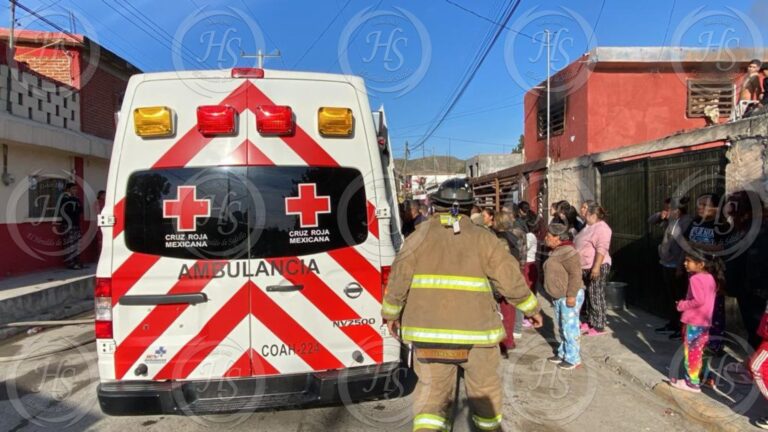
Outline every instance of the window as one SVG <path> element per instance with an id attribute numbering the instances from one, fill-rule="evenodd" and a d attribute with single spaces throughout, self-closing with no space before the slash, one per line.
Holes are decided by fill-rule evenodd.
<path id="1" fill-rule="evenodd" d="M 565 127 L 566 103 L 567 96 L 560 91 L 556 93 L 551 93 L 550 100 L 550 136 L 563 135 Z M 547 131 L 547 99 L 546 94 L 541 94 L 538 99 L 537 126 L 538 137 L 541 139 L 546 137 Z"/>
<path id="2" fill-rule="evenodd" d="M 128 249 L 137 252 L 186 259 L 256 259 L 307 255 L 359 244 L 366 240 L 368 234 L 366 198 L 362 173 L 352 168 L 255 166 L 251 167 L 223 167 L 150 170 L 133 173 L 128 181 L 125 212 L 125 239 Z M 295 212 L 288 212 L 286 200 L 292 198 L 296 208 Z M 182 200 L 179 187 L 194 187 L 194 192 L 187 190 Z M 312 188 L 299 188 L 299 184 L 312 184 Z"/>
<path id="3" fill-rule="evenodd" d="M 707 107 L 718 107 L 720 117 L 729 117 L 733 109 L 734 97 L 734 88 L 732 83 L 728 80 L 687 80 L 687 116 L 693 118 L 706 116 Z"/>
<path id="4" fill-rule="evenodd" d="M 51 178 L 32 176 L 30 178 L 29 195 L 29 209 L 28 213 L 30 218 L 48 218 L 55 217 L 57 204 L 65 186 L 67 180 L 60 178 Z"/>

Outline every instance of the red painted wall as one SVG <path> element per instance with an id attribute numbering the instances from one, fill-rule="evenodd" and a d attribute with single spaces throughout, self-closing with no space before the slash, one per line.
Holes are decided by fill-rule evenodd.
<path id="1" fill-rule="evenodd" d="M 565 130 L 563 134 L 550 136 L 550 157 L 555 161 L 563 160 L 581 156 L 587 152 L 589 88 L 592 84 L 588 69 L 579 62 L 575 62 L 570 65 L 553 77 L 551 84 L 553 93 L 561 89 L 567 89 Z M 525 96 L 524 102 L 525 110 L 524 149 L 526 162 L 546 158 L 546 137 L 539 138 L 537 127 L 537 102 L 541 91 L 541 98 L 546 98 L 546 92 L 542 90 L 531 90 Z"/>
<path id="2" fill-rule="evenodd" d="M 699 128 L 705 126 L 704 118 L 690 118 L 686 117 L 687 101 L 687 78 L 726 77 L 733 81 L 738 80 L 739 74 L 709 74 L 694 70 L 688 70 L 678 73 L 662 65 L 643 65 L 623 64 L 606 67 L 598 64 L 598 68 L 592 71 L 585 84 L 575 86 L 568 98 L 566 108 L 566 123 L 563 135 L 551 138 L 550 155 L 554 161 L 571 159 L 585 154 L 602 152 L 665 137 L 681 131 Z M 532 89 L 525 95 L 525 161 L 529 162 L 545 158 L 545 140 L 537 138 L 536 121 L 536 106 L 537 96 Z M 577 62 L 566 68 L 571 74 Z"/>
<path id="3" fill-rule="evenodd" d="M 14 224 L 0 224 L 0 242 L 3 246 L 2 260 L 0 258 L 0 277 L 16 276 L 37 271 L 41 271 L 64 266 L 61 254 L 61 238 L 56 232 L 52 223 L 45 222 L 37 224 L 30 223 Z M 85 263 L 94 263 L 98 258 L 98 236 L 95 222 L 88 221 L 81 223 L 81 229 L 83 233 L 83 240 L 80 247 L 81 253 L 81 260 Z"/>

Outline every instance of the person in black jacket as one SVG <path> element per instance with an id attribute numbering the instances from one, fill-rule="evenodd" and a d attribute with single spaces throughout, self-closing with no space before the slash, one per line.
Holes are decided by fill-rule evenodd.
<path id="1" fill-rule="evenodd" d="M 59 202 L 57 214 L 59 219 L 59 233 L 62 238 L 62 244 L 65 256 L 64 261 L 68 268 L 73 269 L 81 269 L 82 265 L 80 261 L 80 249 L 79 245 L 82 235 L 80 225 L 80 221 L 83 211 L 83 207 L 81 202 L 77 195 L 77 185 L 74 183 L 67 183 Z"/>

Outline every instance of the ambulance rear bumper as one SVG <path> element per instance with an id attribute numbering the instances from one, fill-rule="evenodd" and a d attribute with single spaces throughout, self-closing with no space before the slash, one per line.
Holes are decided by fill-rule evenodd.
<path id="1" fill-rule="evenodd" d="M 97 391 L 100 407 L 105 414 L 118 416 L 125 415 L 149 415 L 170 414 L 189 415 L 254 411 L 264 409 L 303 407 L 355 402 L 386 397 L 399 397 L 405 395 L 407 368 L 397 361 L 369 367 L 362 367 L 308 374 L 284 375 L 279 376 L 195 381 L 168 381 L 164 382 L 140 381 L 106 382 L 99 384 Z"/>

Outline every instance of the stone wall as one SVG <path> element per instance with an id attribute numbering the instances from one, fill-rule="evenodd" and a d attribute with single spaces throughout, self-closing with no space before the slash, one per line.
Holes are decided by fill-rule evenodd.
<path id="1" fill-rule="evenodd" d="M 760 194 L 764 203 L 768 204 L 768 137 L 764 136 L 733 139 L 726 155 L 728 162 L 726 169 L 726 192 L 730 193 L 740 190 L 751 190 Z"/>
<path id="2" fill-rule="evenodd" d="M 589 157 L 584 157 L 576 159 L 552 164 L 548 181 L 549 200 L 550 204 L 562 200 L 566 200 L 570 203 L 577 206 L 582 202 L 586 200 L 596 200 L 598 188 L 596 175 L 597 171 Z"/>

